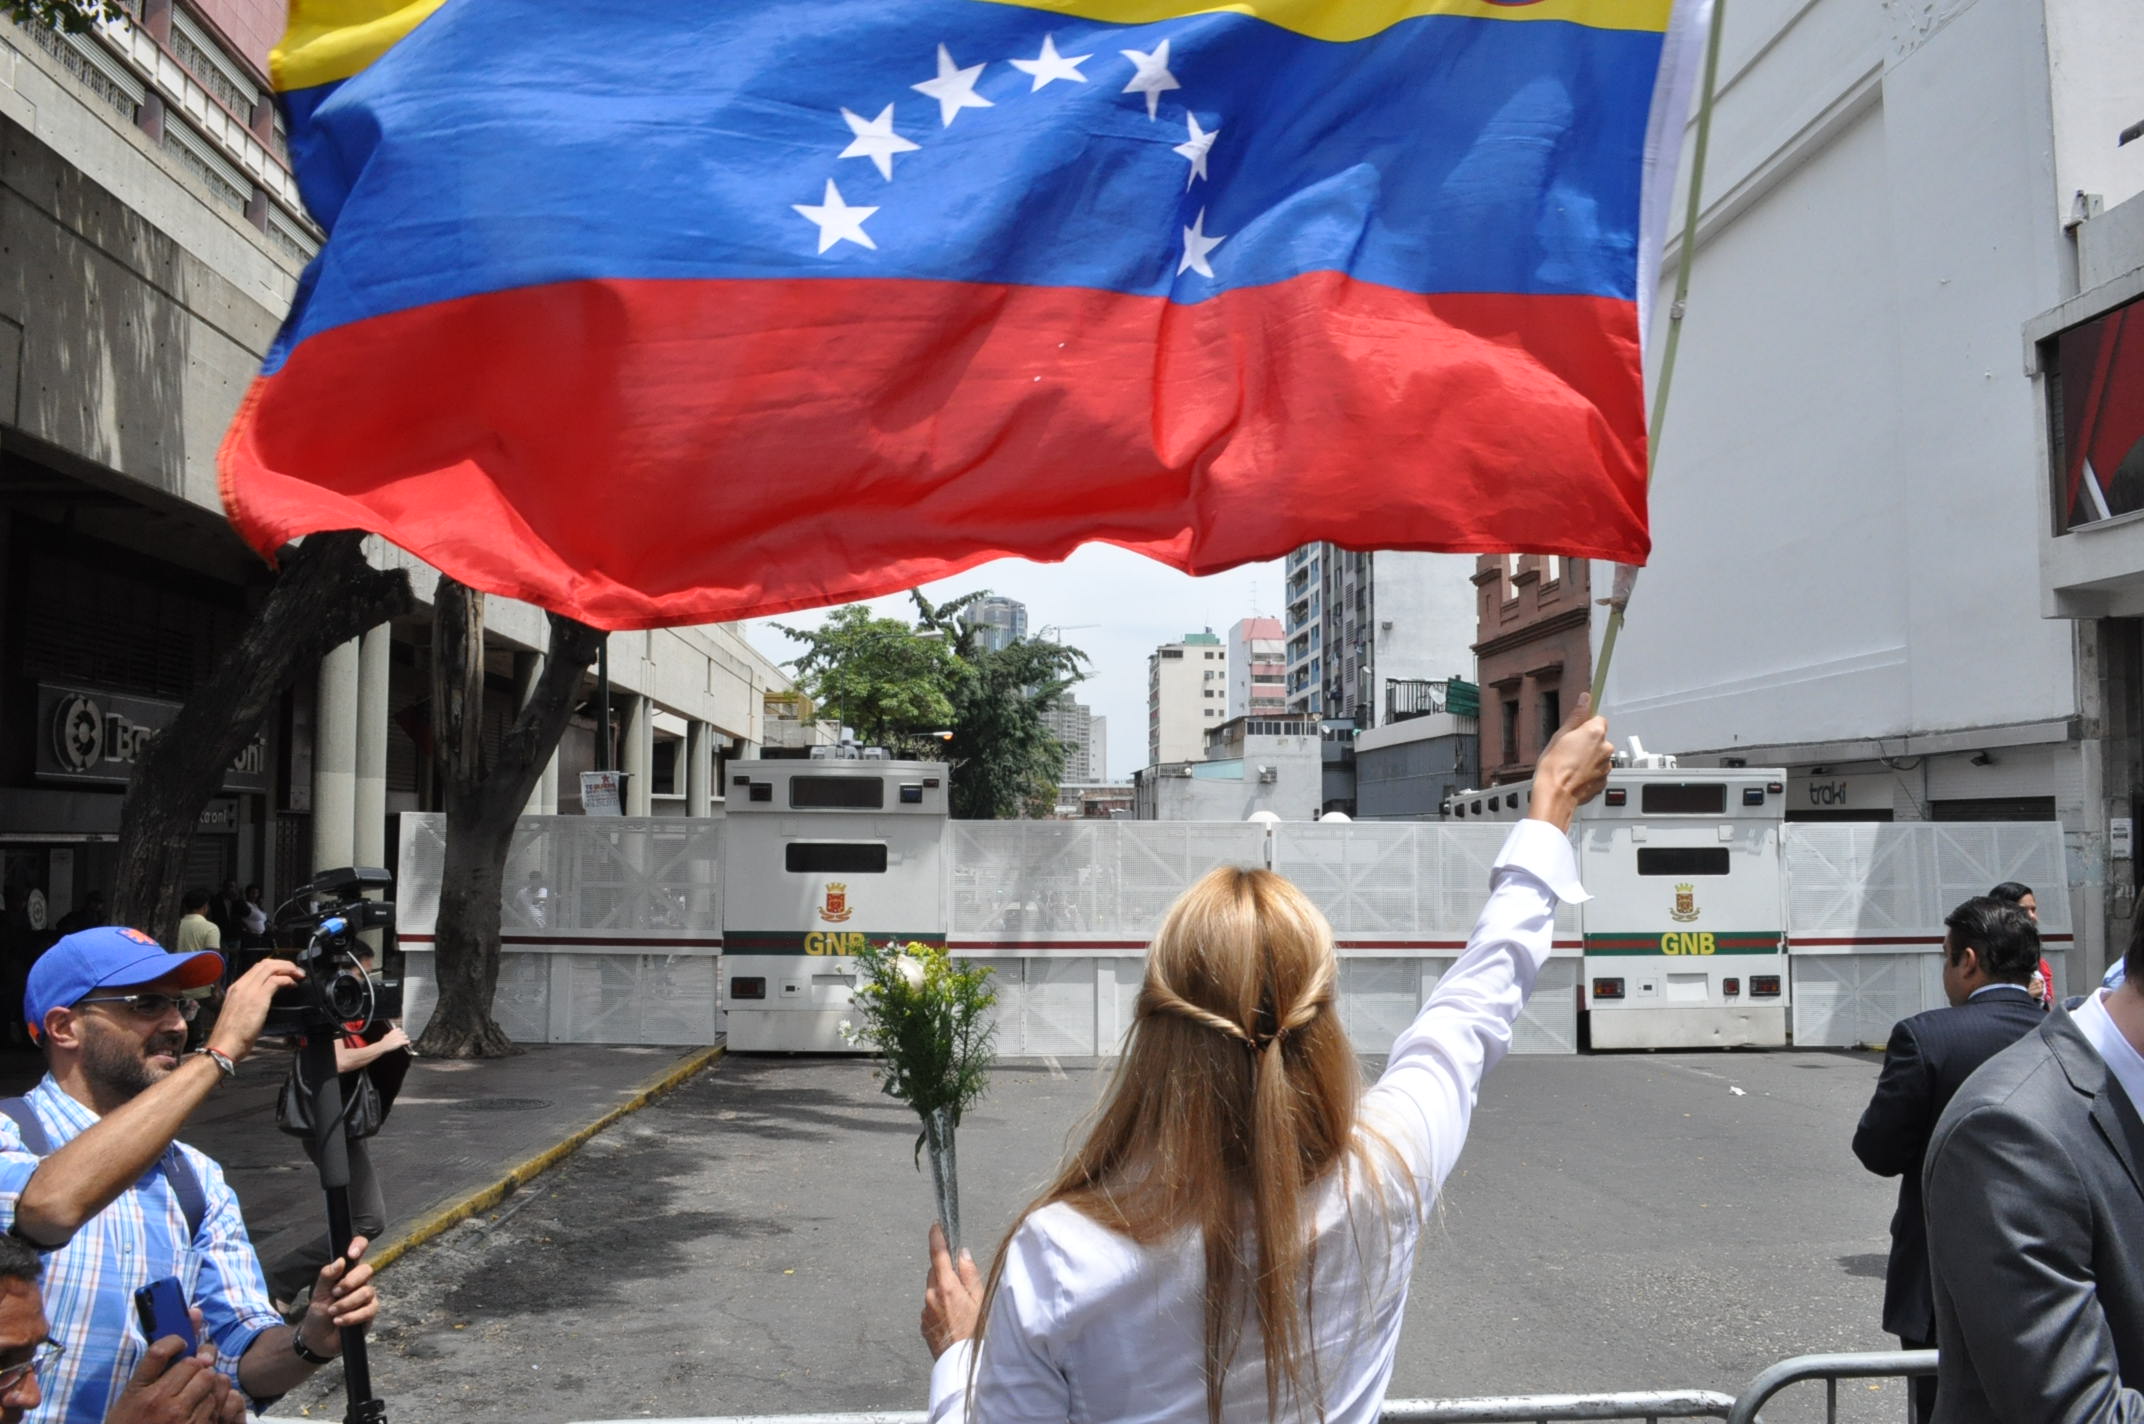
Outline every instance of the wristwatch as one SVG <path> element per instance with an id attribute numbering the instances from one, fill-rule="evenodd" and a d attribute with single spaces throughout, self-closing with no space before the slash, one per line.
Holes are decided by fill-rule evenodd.
<path id="1" fill-rule="evenodd" d="M 205 1046 L 193 1051 L 192 1056 L 205 1056 L 217 1067 L 225 1080 L 234 1080 L 237 1072 L 235 1061 L 222 1052 L 212 1047 Z"/>
<path id="2" fill-rule="evenodd" d="M 302 1340 L 302 1323 L 292 1327 L 291 1343 L 294 1354 L 303 1361 L 313 1366 L 324 1366 L 332 1362 L 333 1357 L 314 1352 Z"/>

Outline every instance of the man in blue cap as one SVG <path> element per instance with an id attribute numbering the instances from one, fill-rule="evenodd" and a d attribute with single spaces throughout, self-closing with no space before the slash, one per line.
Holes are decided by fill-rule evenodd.
<path id="1" fill-rule="evenodd" d="M 174 1275 L 217 1348 L 218 1367 L 258 1407 L 284 1393 L 340 1352 L 340 1329 L 368 1326 L 377 1309 L 362 1239 L 319 1273 L 301 1319 L 289 1326 L 274 1312 L 234 1194 L 214 1160 L 173 1140 L 190 1115 L 254 1048 L 275 991 L 303 977 L 289 960 L 265 959 L 232 985 L 206 1047 L 187 1053 L 187 1025 L 223 971 L 215 952 L 173 956 L 140 930 L 101 926 L 60 939 L 32 968 L 23 1004 L 28 1027 L 45 1052 L 48 1074 L 29 1095 L 0 1105 L 0 1224 L 48 1254 L 44 1302 L 61 1355 L 30 1424 L 101 1424 L 147 1348 L 131 1307 L 136 1289 Z"/>

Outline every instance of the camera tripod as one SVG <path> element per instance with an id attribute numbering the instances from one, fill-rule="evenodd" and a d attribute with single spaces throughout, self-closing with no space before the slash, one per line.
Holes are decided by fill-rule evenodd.
<path id="1" fill-rule="evenodd" d="M 335 1259 L 343 1259 L 354 1235 L 349 1193 L 350 1171 L 340 1078 L 336 1070 L 335 1046 L 341 1026 L 312 1024 L 308 1028 L 300 1057 L 301 1081 L 311 1089 L 313 1137 L 318 1174 L 326 1200 L 330 1240 Z M 347 1404 L 345 1424 L 386 1424 L 386 1403 L 372 1394 L 366 1336 L 362 1330 L 347 1327 L 340 1332 Z"/>

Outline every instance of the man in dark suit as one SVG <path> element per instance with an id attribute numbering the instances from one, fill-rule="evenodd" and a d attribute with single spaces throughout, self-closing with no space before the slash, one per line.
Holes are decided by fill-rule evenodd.
<path id="1" fill-rule="evenodd" d="M 1909 1350 L 1934 1348 L 1935 1331 L 1921 1187 L 1924 1152 L 1940 1116 L 1969 1075 L 1997 1053 L 2042 1024 L 2042 1012 L 2031 997 L 2028 984 L 2040 958 L 2036 926 L 2019 906 L 1978 896 L 1959 905 L 1946 920 L 1943 985 L 1952 1006 L 1921 1013 L 1897 1023 L 1890 1038 L 1881 1075 L 1852 1141 L 1854 1155 L 1874 1174 L 1901 1177 L 1897 1207 L 1891 1223 L 1892 1246 L 1887 1271 L 1882 1326 Z M 1938 1388 L 1935 1376 L 1914 1381 L 1914 1417 L 1923 1424 L 1931 1417 Z"/>
<path id="2" fill-rule="evenodd" d="M 2046 1424 L 2144 1420 L 2144 1156 L 2144 1129 L 2135 1106 L 2144 1096 L 2144 941 L 2136 936 L 2129 947 L 2123 986 L 2089 992 L 2073 1013 L 2052 1014 L 2043 1026 L 1995 1056 L 1954 1097 L 1931 1138 L 1923 1179 L 1940 1368 L 1937 1424 Z"/>

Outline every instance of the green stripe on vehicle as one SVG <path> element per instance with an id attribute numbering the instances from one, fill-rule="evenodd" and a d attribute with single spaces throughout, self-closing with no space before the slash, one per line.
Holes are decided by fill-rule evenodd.
<path id="1" fill-rule="evenodd" d="M 1784 953 L 1784 936 L 1779 932 L 1726 932 L 1677 930 L 1651 934 L 1615 933 L 1588 934 L 1584 938 L 1584 950 L 1587 955 L 1665 957 L 1681 958 L 1726 955 L 1779 955 Z"/>
<path id="2" fill-rule="evenodd" d="M 913 941 L 942 946 L 946 938 L 945 932 L 906 932 L 834 929 L 809 931 L 724 931 L 723 950 L 728 955 L 802 955 L 843 957 L 866 945 L 904 944 Z"/>

